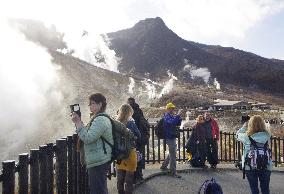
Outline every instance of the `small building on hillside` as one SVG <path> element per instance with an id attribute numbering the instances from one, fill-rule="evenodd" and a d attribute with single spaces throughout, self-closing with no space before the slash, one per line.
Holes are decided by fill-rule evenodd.
<path id="1" fill-rule="evenodd" d="M 253 102 L 255 103 L 250 103 L 253 110 L 254 109 L 269 110 L 271 109 L 271 105 L 273 104 L 258 102 Z"/>
<path id="2" fill-rule="evenodd" d="M 211 106 L 213 110 L 236 110 L 234 109 L 241 110 L 249 110 L 251 109 L 251 105 L 247 102 L 243 101 L 236 101 L 222 100 L 218 100 L 217 103 L 216 103 Z"/>

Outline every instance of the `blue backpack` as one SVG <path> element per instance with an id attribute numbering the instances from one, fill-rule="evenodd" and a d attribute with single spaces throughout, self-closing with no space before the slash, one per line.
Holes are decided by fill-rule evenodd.
<path id="1" fill-rule="evenodd" d="M 198 194 L 201 194 L 202 188 L 204 192 L 204 194 L 223 194 L 223 192 L 221 186 L 216 182 L 214 178 L 210 179 L 212 180 L 206 180 L 201 186 L 198 192 Z"/>

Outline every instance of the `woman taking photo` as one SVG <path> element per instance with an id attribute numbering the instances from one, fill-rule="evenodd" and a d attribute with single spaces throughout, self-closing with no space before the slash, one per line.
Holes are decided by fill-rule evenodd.
<path id="1" fill-rule="evenodd" d="M 132 148 L 130 152 L 130 154 L 128 158 L 118 162 L 117 167 L 117 185 L 118 193 L 121 194 L 132 194 L 133 191 L 134 173 L 136 170 L 137 166 L 137 162 L 136 145 L 140 141 L 141 137 L 140 131 L 138 129 L 133 119 L 132 120 L 133 111 L 132 107 L 127 104 L 123 104 L 120 108 L 118 112 L 118 116 L 117 120 L 126 125 L 126 127 L 132 131 L 132 132 L 136 137 L 136 141 L 132 143 Z"/>
<path id="2" fill-rule="evenodd" d="M 236 133 L 237 140 L 242 142 L 244 145 L 244 153 L 242 157 L 242 166 L 247 177 L 250 187 L 252 194 L 259 194 L 258 181 L 259 179 L 262 194 L 269 194 L 269 186 L 272 164 L 272 162 L 269 155 L 267 158 L 265 168 L 261 169 L 256 169 L 260 167 L 255 167 L 254 163 L 252 163 L 250 158 L 255 158 L 258 156 L 253 154 L 255 153 L 252 146 L 257 145 L 264 145 L 262 146 L 265 151 L 269 148 L 265 148 L 264 149 L 265 144 L 268 146 L 267 144 L 271 136 L 269 129 L 267 129 L 264 121 L 262 117 L 257 114 L 249 119 L 247 127 L 245 125 L 240 129 Z"/>
<path id="3" fill-rule="evenodd" d="M 105 150 L 101 148 L 103 148 L 103 143 L 101 137 L 103 137 L 113 145 L 112 127 L 111 122 L 107 117 L 97 115 L 100 113 L 104 113 L 106 109 L 107 104 L 106 99 L 101 93 L 92 94 L 89 98 L 89 105 L 91 114 L 91 118 L 88 124 L 85 127 L 81 120 L 80 116 L 74 112 L 72 114 L 72 120 L 75 124 L 80 141 L 84 144 L 85 163 L 87 167 L 89 180 L 90 194 L 108 194 L 107 185 L 107 171 L 109 167 L 111 158 L 111 154 L 112 150 L 109 145 L 105 144 Z"/>

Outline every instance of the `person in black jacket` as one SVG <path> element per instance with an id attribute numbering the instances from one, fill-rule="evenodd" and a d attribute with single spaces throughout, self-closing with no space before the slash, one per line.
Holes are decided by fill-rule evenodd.
<path id="1" fill-rule="evenodd" d="M 135 182 L 138 182 L 143 179 L 143 176 L 142 169 L 145 168 L 145 145 L 147 145 L 150 135 L 150 126 L 148 122 L 145 118 L 142 111 L 137 103 L 136 103 L 134 98 L 130 97 L 131 98 L 128 98 L 127 102 L 132 108 L 134 112 L 132 116 L 132 117 L 135 121 L 135 123 L 137 126 L 141 134 L 141 141 L 137 143 L 137 150 L 142 154 L 142 158 L 138 163 L 137 168 L 135 174 Z"/>

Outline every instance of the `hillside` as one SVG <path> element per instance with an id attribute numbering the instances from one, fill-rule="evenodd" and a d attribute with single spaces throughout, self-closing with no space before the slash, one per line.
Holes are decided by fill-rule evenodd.
<path id="1" fill-rule="evenodd" d="M 167 27 L 162 19 L 158 17 L 156 18 L 151 18 L 140 21 L 131 28 L 111 33 L 108 33 L 112 43 L 112 47 L 122 59 L 119 68 L 122 72 L 133 72 L 141 74 L 148 72 L 153 79 L 166 75 L 166 71 L 169 70 L 179 77 L 182 81 L 190 81 L 190 78 L 184 70 L 185 65 L 189 65 L 201 68 L 208 68 L 212 78 L 216 77 L 222 84 L 231 84 L 257 90 L 267 91 L 280 94 L 284 92 L 284 61 L 264 58 L 251 53 L 232 48 L 228 48 L 219 46 L 214 46 L 197 43 L 190 41 L 184 40 L 178 36 L 171 30 Z"/>

